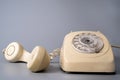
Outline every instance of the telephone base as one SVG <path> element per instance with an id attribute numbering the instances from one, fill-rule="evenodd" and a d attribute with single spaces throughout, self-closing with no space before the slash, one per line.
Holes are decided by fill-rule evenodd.
<path id="1" fill-rule="evenodd" d="M 115 71 L 114 57 L 113 54 L 111 46 L 108 41 L 106 37 L 102 34 L 99 32 L 86 31 L 82 31 L 80 32 L 74 32 L 70 33 L 64 38 L 64 42 L 63 46 L 61 50 L 60 57 L 60 61 L 61 69 L 62 67 L 63 71 L 68 72 L 87 72 L 87 73 L 89 72 L 94 73 L 92 72 L 97 73 L 114 73 Z M 72 46 L 70 45 L 72 45 L 72 41 L 75 35 L 81 34 L 83 33 L 87 33 L 94 34 L 100 37 L 102 40 L 104 44 L 104 46 L 102 50 L 98 53 L 84 53 L 80 52 L 77 50 Z"/>
<path id="2" fill-rule="evenodd" d="M 109 64 L 105 63 L 101 64 L 102 63 L 98 64 L 100 63 L 97 64 L 93 63 L 80 63 L 72 64 L 72 66 L 70 62 L 70 65 L 68 64 L 61 66 L 62 70 L 66 72 L 73 72 L 86 73 L 115 73 L 114 66 L 112 63 L 107 63 Z M 77 65 L 75 64 L 81 64 L 79 65 L 75 66 Z M 102 66 L 103 65 L 105 66 Z"/>
<path id="3" fill-rule="evenodd" d="M 91 58 L 89 58 L 85 59 L 87 58 L 81 59 L 80 58 L 81 62 L 80 61 L 76 62 L 71 62 L 73 61 L 69 62 L 68 63 L 65 59 L 61 64 L 61 67 L 63 71 L 68 72 L 77 72 L 92 73 L 115 73 L 115 69 L 114 60 L 110 61 L 109 62 L 106 58 L 106 61 L 103 62 L 102 59 L 102 57 L 96 57 L 98 58 L 94 58 L 94 62 L 92 59 L 91 61 Z M 101 61 L 98 62 L 97 60 L 99 60 L 97 59 L 101 58 Z M 93 62 L 91 62 L 92 60 Z"/>

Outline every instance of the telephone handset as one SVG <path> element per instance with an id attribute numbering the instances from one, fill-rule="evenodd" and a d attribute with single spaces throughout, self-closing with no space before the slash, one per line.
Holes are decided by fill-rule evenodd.
<path id="1" fill-rule="evenodd" d="M 19 43 L 15 42 L 9 44 L 3 51 L 4 55 L 7 60 L 11 62 L 22 61 L 27 62 L 27 67 L 33 72 L 37 72 L 43 70 L 47 68 L 49 64 L 51 59 L 52 59 L 60 53 L 60 65 L 63 70 L 67 72 L 111 72 L 115 72 L 115 68 L 114 61 L 113 53 L 110 45 L 107 39 L 103 34 L 99 32 L 89 31 L 80 31 L 76 32 L 72 32 L 66 35 L 64 39 L 62 48 L 61 49 L 57 49 L 52 52 L 53 53 L 47 54 L 47 53 L 46 49 L 42 47 L 38 46 L 34 48 L 31 54 L 30 54 L 25 50 L 23 48 Z"/>
<path id="2" fill-rule="evenodd" d="M 35 72 L 40 71 L 46 69 L 50 62 L 50 59 L 47 53 L 46 49 L 40 46 L 36 46 L 32 51 L 31 54 L 25 50 L 21 44 L 17 42 L 13 42 L 11 43 L 5 48 L 3 52 L 6 59 L 7 60 L 10 62 L 15 62 L 22 61 L 27 63 L 27 67 L 30 71 Z"/>

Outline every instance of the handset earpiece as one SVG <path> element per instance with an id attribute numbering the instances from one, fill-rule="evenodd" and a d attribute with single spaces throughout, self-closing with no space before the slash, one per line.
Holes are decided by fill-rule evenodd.
<path id="1" fill-rule="evenodd" d="M 3 52 L 6 59 L 7 60 L 11 62 L 13 62 L 22 61 L 27 63 L 27 68 L 33 72 L 35 72 L 43 70 L 47 68 L 50 62 L 50 58 L 48 54 L 47 53 L 46 49 L 42 47 L 38 46 L 36 46 L 33 50 L 31 54 L 29 53 L 25 50 L 24 49 L 21 44 L 20 44 L 16 42 L 13 42 L 9 44 Z"/>
<path id="2" fill-rule="evenodd" d="M 32 56 L 32 58 L 27 61 L 29 61 L 27 65 L 28 69 L 29 69 L 34 72 L 41 71 L 41 70 L 45 70 L 48 66 L 50 62 L 50 58 L 45 48 L 38 46 L 36 46 L 33 50 L 31 54 Z"/>

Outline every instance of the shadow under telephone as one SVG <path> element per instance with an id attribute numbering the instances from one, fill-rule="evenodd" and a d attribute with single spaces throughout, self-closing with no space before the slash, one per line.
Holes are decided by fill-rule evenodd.
<path id="1" fill-rule="evenodd" d="M 64 39 L 63 44 L 61 48 L 62 49 L 57 49 L 52 52 L 53 53 L 48 54 L 45 48 L 44 48 L 40 46 L 36 46 L 31 53 L 31 54 L 25 50 L 24 49 L 22 45 L 16 42 L 13 42 L 8 45 L 3 51 L 5 57 L 8 61 L 12 62 L 23 61 L 27 63 L 27 68 L 33 72 L 37 72 L 43 70 L 47 68 L 50 62 L 50 60 L 54 58 L 55 56 L 60 55 L 60 65 L 63 71 L 70 72 L 97 72 L 114 73 L 115 71 L 115 67 L 114 58 L 111 46 L 108 40 L 107 39 L 101 32 L 97 31 L 98 32 L 92 31 L 78 31 L 76 32 L 72 32 L 66 35 Z M 112 46 L 115 47 L 117 46 Z"/>

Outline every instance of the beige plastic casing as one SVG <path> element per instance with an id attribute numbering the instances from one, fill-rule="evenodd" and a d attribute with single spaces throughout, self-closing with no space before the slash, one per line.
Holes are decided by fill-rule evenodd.
<path id="1" fill-rule="evenodd" d="M 20 44 L 16 42 L 13 42 L 9 44 L 5 50 L 4 54 L 6 59 L 11 62 L 15 62 L 20 61 L 27 62 L 27 68 L 31 70 L 33 72 L 35 72 L 43 70 L 47 68 L 50 62 L 50 58 L 49 55 L 48 55 L 46 50 L 45 49 L 45 48 L 38 46 L 37 46 L 33 49 L 32 53 L 29 53 L 25 50 L 23 48 Z"/>
<path id="2" fill-rule="evenodd" d="M 72 32 L 68 34 L 65 36 L 63 44 L 60 55 L 60 64 L 62 69 L 67 72 L 107 72 L 105 73 L 109 72 L 107 73 L 115 72 L 114 58 L 113 53 L 111 47 L 111 46 L 108 41 L 106 37 L 101 33 L 98 31 L 99 32 L 89 31 L 80 31 L 76 32 Z M 104 44 L 104 46 L 102 50 L 98 53 L 88 54 L 90 53 L 81 53 L 74 48 L 72 44 L 72 39 L 73 39 L 75 35 L 80 34 L 82 33 L 91 33 L 96 35 L 101 38 Z"/>

